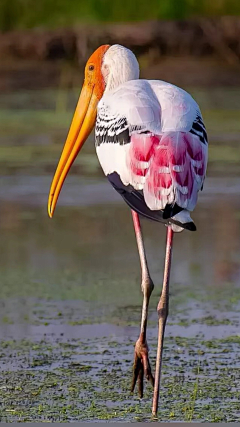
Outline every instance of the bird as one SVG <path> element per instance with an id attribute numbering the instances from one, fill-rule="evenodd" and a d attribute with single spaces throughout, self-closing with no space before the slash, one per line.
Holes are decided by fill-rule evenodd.
<path id="1" fill-rule="evenodd" d="M 173 234 L 184 230 L 195 231 L 197 227 L 190 215 L 197 203 L 198 192 L 202 190 L 206 174 L 208 151 L 208 137 L 199 106 L 189 93 L 173 84 L 158 80 L 148 80 L 140 78 L 139 64 L 133 52 L 124 46 L 115 44 L 99 46 L 86 62 L 84 82 L 63 150 L 49 191 L 48 214 L 52 218 L 62 186 L 69 170 L 87 138 L 95 125 L 95 145 L 98 158 L 104 173 L 115 190 L 120 194 L 131 210 L 140 260 L 142 277 L 141 286 L 143 297 L 140 333 L 135 345 L 131 391 L 133 392 L 137 383 L 139 395 L 143 397 L 143 387 L 144 377 L 153 385 L 152 415 L 156 417 L 158 412 L 161 371 L 165 327 L 169 310 L 169 286 L 173 240 Z M 147 342 L 147 326 L 149 302 L 154 286 L 148 266 L 141 225 L 141 221 L 144 217 L 166 226 L 166 249 L 162 290 L 157 308 L 158 320 L 158 340 L 155 373 L 153 377 L 149 359 L 149 350 Z"/>

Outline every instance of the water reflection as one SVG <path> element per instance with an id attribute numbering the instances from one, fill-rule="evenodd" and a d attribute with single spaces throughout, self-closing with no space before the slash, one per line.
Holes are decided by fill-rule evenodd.
<path id="1" fill-rule="evenodd" d="M 239 266 L 240 242 L 239 237 L 240 233 L 239 226 L 239 206 L 234 199 L 229 205 L 228 200 L 221 199 L 216 202 L 215 208 L 217 213 L 216 222 L 216 240 L 215 263 L 215 282 L 219 282 L 222 283 L 237 280 L 237 276 L 239 272 Z"/>
<path id="2" fill-rule="evenodd" d="M 1 239 L 0 243 L 1 257 L 0 261 L 1 281 L 0 293 L 2 298 L 6 296 L 24 296 L 29 295 L 41 298 L 52 297 L 61 299 L 64 290 L 64 298 L 72 299 L 72 292 L 77 292 L 81 300 L 82 288 L 86 289 L 82 297 L 104 300 L 108 299 L 117 303 L 119 294 L 130 303 L 138 293 L 140 274 L 139 263 L 130 212 L 119 198 L 119 202 L 103 205 L 90 203 L 90 206 L 59 207 L 53 220 L 48 219 L 45 206 L 31 206 L 14 202 L 5 201 L 1 210 L 0 227 Z M 194 218 L 198 228 L 196 233 L 185 232 L 175 236 L 172 272 L 172 286 L 179 284 L 189 287 L 190 291 L 201 288 L 207 293 L 214 287 L 217 293 L 219 288 L 228 284 L 239 285 L 240 233 L 240 202 L 234 197 L 223 197 L 201 200 L 194 214 Z M 144 233 L 150 266 L 159 294 L 164 258 L 165 226 L 143 221 Z M 107 184 L 100 187 L 108 193 L 109 188 Z M 11 284 L 13 277 L 17 278 L 18 283 Z M 100 282 L 99 295 L 96 287 Z"/>

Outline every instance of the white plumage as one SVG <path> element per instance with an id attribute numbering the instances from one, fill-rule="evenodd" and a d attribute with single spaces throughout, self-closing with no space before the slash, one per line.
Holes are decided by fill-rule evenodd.
<path id="1" fill-rule="evenodd" d="M 176 203 L 187 212 L 179 214 L 181 218 L 190 218 L 188 211 L 192 211 L 196 205 L 198 192 L 202 187 L 206 171 L 207 157 L 207 146 L 206 133 L 199 107 L 193 98 L 184 90 L 164 81 L 138 79 L 139 69 L 134 55 L 127 49 L 115 45 L 108 50 L 103 61 L 102 71 L 106 82 L 106 88 L 103 96 L 98 105 L 98 110 L 96 128 L 96 138 L 99 142 L 96 146 L 97 155 L 106 176 L 115 172 L 120 176 L 122 183 L 126 186 L 130 185 L 137 190 L 143 190 L 145 201 L 150 210 L 163 210 L 167 204 Z"/>

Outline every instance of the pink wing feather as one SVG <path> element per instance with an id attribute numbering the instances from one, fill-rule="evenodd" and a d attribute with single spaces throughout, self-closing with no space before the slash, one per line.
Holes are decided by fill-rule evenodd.
<path id="1" fill-rule="evenodd" d="M 196 205 L 198 192 L 201 188 L 205 177 L 207 160 L 207 150 L 205 144 L 202 143 L 197 136 L 189 132 L 166 132 L 161 136 L 157 136 L 149 134 L 132 134 L 129 155 L 129 166 L 131 171 L 132 185 L 137 189 L 143 189 L 144 197 L 148 207 L 152 210 L 164 209 L 167 204 L 172 204 L 176 203 L 183 208 L 192 211 Z"/>

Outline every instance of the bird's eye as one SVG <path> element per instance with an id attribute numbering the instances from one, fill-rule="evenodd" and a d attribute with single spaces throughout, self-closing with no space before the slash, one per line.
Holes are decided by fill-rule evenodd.
<path id="1" fill-rule="evenodd" d="M 94 65 L 89 65 L 89 71 L 93 71 L 94 69 Z"/>

